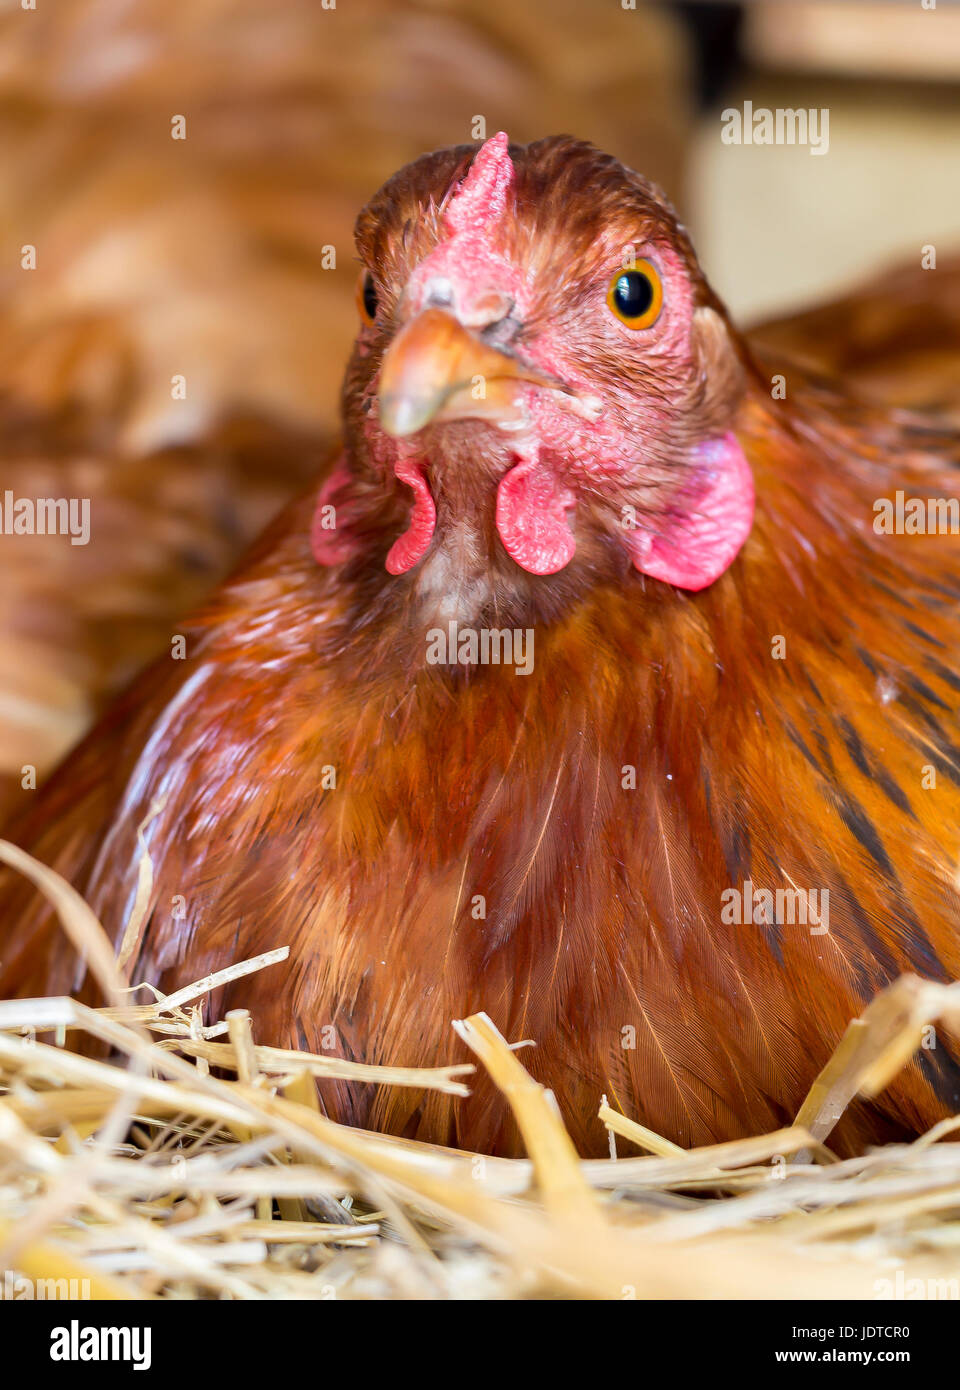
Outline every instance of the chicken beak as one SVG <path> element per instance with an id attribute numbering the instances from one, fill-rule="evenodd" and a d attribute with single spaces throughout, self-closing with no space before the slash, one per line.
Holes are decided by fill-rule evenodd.
<path id="1" fill-rule="evenodd" d="M 438 308 L 427 308 L 403 326 L 389 347 L 382 362 L 378 395 L 381 428 L 394 437 L 410 436 L 431 422 L 468 419 L 484 419 L 506 424 L 524 419 L 521 383 L 525 382 L 548 388 L 562 389 L 561 383 L 480 340 L 451 314 Z"/>

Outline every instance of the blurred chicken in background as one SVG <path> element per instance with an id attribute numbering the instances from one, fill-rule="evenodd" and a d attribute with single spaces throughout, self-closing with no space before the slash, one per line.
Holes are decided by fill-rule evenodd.
<path id="1" fill-rule="evenodd" d="M 69 7 L 6 8 L 0 17 L 0 416 L 3 486 L 14 497 L 89 497 L 90 545 L 73 547 L 65 537 L 0 536 L 0 778 L 18 788 L 24 764 L 44 772 L 82 732 L 106 697 L 168 642 L 176 620 L 230 567 L 243 545 L 324 460 L 355 320 L 352 229 L 357 210 L 390 172 L 425 150 L 460 141 L 506 126 L 520 142 L 566 128 L 611 150 L 679 196 L 689 119 L 687 61 L 682 32 L 666 12 L 565 0 L 521 7 L 509 0 L 358 0 L 329 9 L 317 0 L 73 0 Z M 36 247 L 36 270 L 21 266 L 28 247 Z"/>
<path id="2" fill-rule="evenodd" d="M 955 256 L 933 270 L 898 263 L 849 294 L 798 314 L 757 325 L 749 336 L 756 350 L 786 355 L 814 372 L 842 381 L 874 405 L 895 405 L 943 416 L 960 425 L 960 257 Z"/>

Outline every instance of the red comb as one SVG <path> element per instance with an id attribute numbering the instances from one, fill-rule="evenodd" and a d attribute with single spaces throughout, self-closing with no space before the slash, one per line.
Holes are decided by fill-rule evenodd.
<path id="1" fill-rule="evenodd" d="M 455 234 L 486 227 L 499 219 L 504 210 L 507 192 L 512 183 L 515 171 L 508 150 L 509 140 L 506 132 L 500 132 L 483 143 L 475 157 L 465 178 L 453 195 L 445 212 L 445 222 L 451 232 Z"/>

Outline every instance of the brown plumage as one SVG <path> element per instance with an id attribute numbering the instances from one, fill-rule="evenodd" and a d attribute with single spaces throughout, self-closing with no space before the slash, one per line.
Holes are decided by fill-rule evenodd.
<path id="1" fill-rule="evenodd" d="M 355 324 L 352 226 L 358 207 L 387 174 L 431 146 L 468 139 L 480 112 L 526 137 L 571 124 L 677 190 L 688 126 L 686 63 L 679 20 L 656 10 L 628 14 L 585 0 L 549 0 L 549 10 L 496 0 L 355 0 L 330 9 L 313 0 L 138 0 L 135 5 L 72 0 L 68 5 L 0 6 L 0 230 L 6 250 L 0 264 L 0 433 L 4 441 L 2 494 L 89 498 L 92 536 L 86 548 L 55 538 L 0 537 L 0 806 L 7 773 L 17 789 L 26 764 L 45 776 L 136 669 L 165 650 L 171 623 L 210 592 L 264 525 L 313 476 L 337 428 L 339 383 Z M 35 248 L 35 270 L 20 267 L 23 247 Z M 175 375 L 187 394 L 172 394 Z"/>
<path id="2" fill-rule="evenodd" d="M 807 369 L 852 386 L 871 403 L 935 412 L 960 426 L 960 257 L 954 255 L 931 269 L 914 263 L 894 265 L 842 297 L 797 314 L 756 325 L 749 333 L 750 344 L 758 351 L 781 354 L 801 362 Z"/>
<path id="3" fill-rule="evenodd" d="M 89 543 L 76 545 L 62 535 L 0 535 L 0 810 L 24 797 L 25 768 L 43 778 L 131 677 L 168 645 L 178 616 L 196 605 L 226 576 L 247 544 L 320 466 L 332 447 L 325 436 L 263 419 L 236 417 L 204 432 L 202 439 L 127 456 L 102 437 L 103 421 L 37 412 L 9 399 L 0 401 L 0 429 L 5 447 L 1 499 L 66 498 L 89 499 Z"/>
<path id="4" fill-rule="evenodd" d="M 336 508 L 336 531 L 318 530 L 316 489 L 289 508 L 212 600 L 186 625 L 187 659 L 154 665 L 60 770 L 11 835 L 82 890 L 116 940 L 134 899 L 140 822 L 160 804 L 144 835 L 156 868 L 151 913 L 130 977 L 165 989 L 267 948 L 290 945 L 291 961 L 230 987 L 215 1007 L 251 1007 L 260 1041 L 319 1049 L 331 1024 L 342 1055 L 417 1066 L 461 1056 L 449 1021 L 483 1007 L 509 1039 L 534 1039 L 523 1060 L 552 1089 L 583 1153 L 605 1152 L 599 1096 L 682 1145 L 727 1138 L 788 1122 L 852 1015 L 903 970 L 943 980 L 960 975 L 958 918 L 960 546 L 956 536 L 877 534 L 875 498 L 952 495 L 960 438 L 919 419 L 857 404 L 790 371 L 786 400 L 771 397 L 770 370 L 754 362 L 710 290 L 674 214 L 650 186 L 589 146 L 562 138 L 507 150 L 500 140 L 429 155 L 391 180 L 361 215 L 357 234 L 373 321 L 361 328 L 344 384 L 345 459 L 319 500 Z M 481 1080 L 469 1100 L 324 1083 L 322 1102 L 338 1119 L 481 1149 L 513 1152 L 519 1142 L 501 1100 Z M 93 990 L 37 894 L 7 872 L 0 888 L 0 994 Z M 944 1036 L 873 1103 L 852 1105 L 834 1135 L 841 1151 L 914 1132 L 960 1106 L 960 1070 Z M 464 627 L 533 630 L 534 666 L 430 664 L 428 634 L 454 619 Z M 828 931 L 786 921 L 726 922 L 725 896 L 749 880 L 759 889 L 810 889 L 830 895 Z M 610 308 L 626 245 L 663 285 L 663 307 L 648 328 L 631 329 Z"/>

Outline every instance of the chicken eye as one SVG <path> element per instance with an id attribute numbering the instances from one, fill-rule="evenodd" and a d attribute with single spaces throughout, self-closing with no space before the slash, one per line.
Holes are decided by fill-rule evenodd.
<path id="1" fill-rule="evenodd" d="M 358 282 L 356 295 L 358 310 L 361 318 L 366 325 L 371 326 L 375 323 L 378 306 L 378 298 L 373 276 L 369 270 L 364 270 Z"/>
<path id="2" fill-rule="evenodd" d="M 640 260 L 631 268 L 618 271 L 611 281 L 606 303 L 619 320 L 632 330 L 649 328 L 658 318 L 662 307 L 662 286 L 659 274 L 650 261 Z"/>

